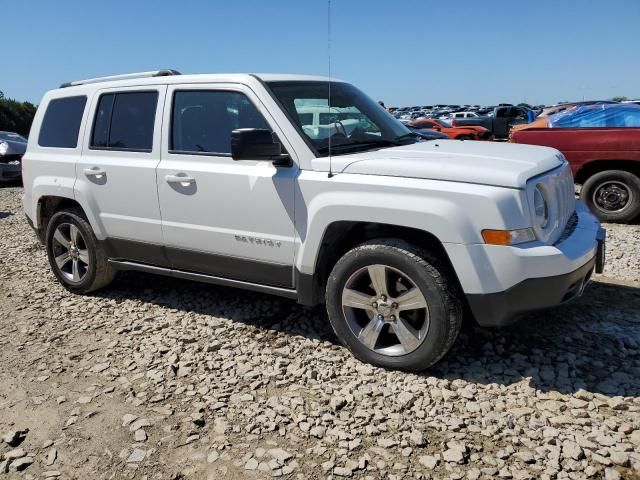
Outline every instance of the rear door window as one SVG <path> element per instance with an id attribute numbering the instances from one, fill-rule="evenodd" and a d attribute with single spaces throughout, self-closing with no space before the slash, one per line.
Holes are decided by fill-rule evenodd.
<path id="1" fill-rule="evenodd" d="M 154 126 L 158 97 L 158 92 L 136 92 L 122 92 L 102 95 L 96 111 L 92 135 L 91 147 L 101 149 L 151 152 L 153 143 Z"/>
<path id="2" fill-rule="evenodd" d="M 54 99 L 49 102 L 40 129 L 38 140 L 38 144 L 42 147 L 65 148 L 77 148 L 78 136 L 87 99 L 86 95 L 70 97 Z"/>

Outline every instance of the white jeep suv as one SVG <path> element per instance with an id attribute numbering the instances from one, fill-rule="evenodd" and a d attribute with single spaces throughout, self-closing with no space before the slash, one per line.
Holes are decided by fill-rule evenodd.
<path id="1" fill-rule="evenodd" d="M 325 302 L 331 324 L 340 340 L 360 359 L 381 366 L 421 371 L 438 361 L 454 343 L 467 307 L 480 326 L 505 326 L 525 312 L 557 305 L 581 294 L 594 269 L 601 270 L 604 259 L 604 231 L 582 203 L 575 201 L 572 175 L 564 157 L 554 149 L 521 145 L 445 140 L 422 141 L 368 97 L 348 83 L 321 77 L 270 74 L 184 75 L 170 70 L 70 82 L 45 94 L 36 114 L 23 163 L 25 215 L 45 246 L 54 275 L 70 292 L 87 293 L 108 285 L 118 270 L 136 270 L 277 294 L 310 305 Z M 323 122 L 304 121 L 310 107 L 327 109 Z"/>

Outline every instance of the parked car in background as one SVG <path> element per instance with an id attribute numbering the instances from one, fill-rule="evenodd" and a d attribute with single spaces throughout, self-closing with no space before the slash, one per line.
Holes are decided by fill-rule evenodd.
<path id="1" fill-rule="evenodd" d="M 415 127 L 408 122 L 401 122 L 412 132 L 419 137 L 425 140 L 449 139 L 449 136 L 444 133 L 431 129 L 421 128 Z"/>
<path id="2" fill-rule="evenodd" d="M 469 111 L 464 111 L 462 112 L 455 112 L 448 115 L 448 118 L 453 119 L 472 118 L 476 118 L 480 116 L 475 112 Z"/>
<path id="3" fill-rule="evenodd" d="M 608 222 L 629 223 L 640 216 L 640 128 L 630 127 L 571 127 L 567 128 L 540 128 L 524 129 L 512 132 L 510 142 L 546 146 L 560 150 L 569 161 L 577 183 L 582 185 L 580 197 L 601 221 Z"/>
<path id="4" fill-rule="evenodd" d="M 479 126 L 473 126 L 455 127 L 446 121 L 445 120 L 429 118 L 418 118 L 408 123 L 412 126 L 417 128 L 430 129 L 445 133 L 450 139 L 467 140 L 492 140 L 492 135 L 488 130 Z"/>
<path id="5" fill-rule="evenodd" d="M 528 118 L 527 109 L 522 107 L 506 106 L 498 106 L 492 111 L 487 113 L 483 116 L 479 116 L 474 118 L 469 118 L 457 119 L 453 121 L 452 125 L 456 127 L 480 126 L 485 128 L 490 131 L 495 138 L 504 139 L 508 138 L 509 132 L 513 125 L 528 123 Z"/>
<path id="6" fill-rule="evenodd" d="M 22 157 L 26 150 L 27 144 L 27 139 L 14 132 L 0 131 L 0 182 L 8 182 L 20 179 L 21 175 L 21 163 Z"/>
<path id="7" fill-rule="evenodd" d="M 591 100 L 589 101 L 581 101 L 577 102 L 565 103 L 549 106 L 543 107 L 540 112 L 538 116 L 540 118 L 545 118 L 560 112 L 574 109 L 582 106 L 599 105 L 615 105 L 619 103 L 617 102 L 605 100 Z"/>

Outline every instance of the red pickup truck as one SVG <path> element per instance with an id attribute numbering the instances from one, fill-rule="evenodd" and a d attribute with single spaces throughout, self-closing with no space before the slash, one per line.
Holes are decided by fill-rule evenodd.
<path id="1" fill-rule="evenodd" d="M 582 127 L 580 128 L 536 128 L 512 130 L 509 142 L 553 147 L 561 151 L 570 163 L 576 182 L 582 185 L 580 197 L 602 222 L 630 223 L 640 216 L 640 128 L 632 127 Z"/>

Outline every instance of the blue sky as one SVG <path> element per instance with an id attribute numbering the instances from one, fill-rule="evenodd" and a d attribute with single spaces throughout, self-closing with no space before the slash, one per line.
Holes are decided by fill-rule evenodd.
<path id="1" fill-rule="evenodd" d="M 640 98 L 640 0 L 456 0 L 332 0 L 332 75 L 352 82 L 376 99 L 383 99 L 387 105 L 416 105 L 438 103 L 552 102 L 588 98 L 609 98 L 617 94 Z M 11 0 L 2 5 L 3 62 L 0 66 L 0 89 L 9 97 L 38 103 L 44 92 L 68 80 L 169 67 L 188 73 L 223 72 L 274 72 L 328 74 L 327 0 L 244 0 L 240 1 L 190 0 L 101 0 Z"/>

